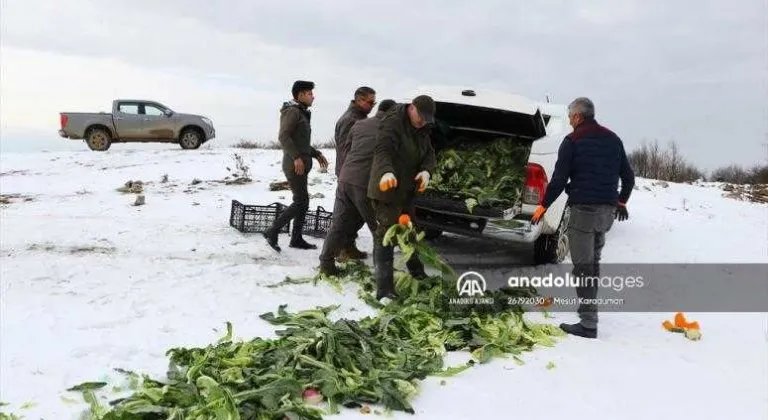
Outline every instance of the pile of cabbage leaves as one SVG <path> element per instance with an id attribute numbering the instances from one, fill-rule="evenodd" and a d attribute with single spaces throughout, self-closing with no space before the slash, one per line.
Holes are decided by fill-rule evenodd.
<path id="1" fill-rule="evenodd" d="M 249 341 L 234 341 L 232 324 L 227 323 L 227 334 L 217 342 L 202 348 L 173 348 L 166 353 L 170 360 L 166 379 L 160 380 L 121 369 L 117 369 L 132 379 L 133 394 L 103 405 L 95 395 L 107 383 L 101 382 L 83 383 L 69 390 L 82 392 L 90 406 L 83 418 L 106 420 L 193 420 L 214 419 L 241 420 L 303 419 L 318 420 L 329 414 L 339 413 L 341 407 L 354 408 L 368 414 L 376 405 L 387 411 L 415 412 L 412 403 L 419 391 L 420 382 L 429 376 L 452 376 L 478 363 L 486 363 L 495 357 L 511 355 L 521 364 L 520 353 L 534 349 L 534 345 L 553 346 L 555 337 L 565 334 L 556 326 L 527 322 L 520 307 L 505 307 L 506 296 L 535 296 L 534 289 L 506 289 L 486 292 L 485 297 L 495 297 L 496 305 L 449 305 L 450 298 L 457 295 L 454 273 L 423 240 L 423 234 L 414 235 L 412 227 L 392 226 L 386 240 L 399 243 L 402 253 L 397 262 L 400 268 L 414 251 L 428 265 L 443 273 L 418 281 L 400 269 L 396 273 L 396 290 L 401 298 L 385 306 L 374 299 L 375 283 L 368 265 L 353 261 L 342 264 L 344 276 L 331 278 L 317 276 L 302 280 L 288 278 L 272 287 L 327 281 L 336 288 L 350 281 L 358 284 L 360 297 L 378 310 L 378 315 L 357 320 L 329 319 L 337 305 L 293 312 L 287 311 L 287 305 L 279 305 L 276 311 L 260 314 L 261 319 L 279 327 L 276 339 L 255 338 Z M 443 360 L 448 351 L 471 351 L 469 363 L 447 367 Z"/>

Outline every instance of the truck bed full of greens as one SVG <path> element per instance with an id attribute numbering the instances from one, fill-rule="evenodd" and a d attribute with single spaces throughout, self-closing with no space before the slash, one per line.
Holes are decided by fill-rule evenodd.
<path id="1" fill-rule="evenodd" d="M 437 152 L 437 164 L 426 194 L 433 197 L 464 201 L 470 213 L 475 206 L 509 208 L 513 206 L 520 196 L 526 178 L 526 167 L 532 144 L 507 137 L 498 137 L 489 139 L 462 137 L 454 138 L 451 144 Z"/>

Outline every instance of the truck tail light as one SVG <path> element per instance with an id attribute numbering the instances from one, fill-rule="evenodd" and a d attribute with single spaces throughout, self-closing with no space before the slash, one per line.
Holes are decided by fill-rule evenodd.
<path id="1" fill-rule="evenodd" d="M 527 172 L 526 180 L 524 185 L 523 198 L 522 200 L 524 204 L 539 205 L 543 200 L 548 183 L 546 172 L 542 166 L 534 163 L 529 163 L 526 168 Z"/>
<path id="2" fill-rule="evenodd" d="M 62 113 L 61 115 L 60 113 L 60 119 L 61 129 L 64 129 L 68 122 L 68 116 Z"/>

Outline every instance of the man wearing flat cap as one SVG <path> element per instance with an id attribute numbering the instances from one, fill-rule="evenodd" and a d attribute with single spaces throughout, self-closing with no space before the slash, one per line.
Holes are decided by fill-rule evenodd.
<path id="1" fill-rule="evenodd" d="M 289 247 L 307 250 L 317 248 L 316 245 L 308 243 L 302 236 L 302 231 L 309 206 L 308 181 L 308 174 L 312 168 L 312 158 L 316 159 L 324 169 L 328 167 L 328 162 L 319 150 L 311 146 L 311 128 L 310 123 L 311 113 L 308 108 L 312 106 L 314 99 L 313 91 L 315 86 L 314 82 L 298 80 L 292 86 L 293 100 L 284 103 L 280 111 L 280 126 L 278 138 L 283 150 L 282 168 L 293 194 L 292 204 L 280 214 L 274 221 L 271 227 L 263 233 L 269 245 L 278 252 L 282 249 L 278 246 L 278 232 L 293 219 L 293 223 Z"/>
<path id="2" fill-rule="evenodd" d="M 383 239 L 388 229 L 397 222 L 400 215 L 404 213 L 413 218 L 414 214 L 413 200 L 416 194 L 426 190 L 436 163 L 435 153 L 429 134 L 430 124 L 434 123 L 435 104 L 432 98 L 426 95 L 421 95 L 413 99 L 410 104 L 397 104 L 382 118 L 379 126 L 368 187 L 368 195 L 375 213 L 377 227 L 374 237 L 374 253 L 375 275 L 378 284 L 377 299 L 388 298 L 392 299 L 396 298 L 393 275 L 394 250 L 392 246 L 383 246 Z M 407 269 L 412 276 L 418 278 L 426 277 L 423 264 L 415 254 L 407 263 Z"/>

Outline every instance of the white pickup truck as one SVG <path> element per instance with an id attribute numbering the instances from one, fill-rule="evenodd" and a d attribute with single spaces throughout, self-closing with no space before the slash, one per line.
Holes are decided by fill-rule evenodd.
<path id="1" fill-rule="evenodd" d="M 428 238 L 433 239 L 445 232 L 476 237 L 484 237 L 515 243 L 532 245 L 535 264 L 560 263 L 569 253 L 566 231 L 569 214 L 565 205 L 568 196 L 562 193 L 545 214 L 540 223 L 532 226 L 530 219 L 537 206 L 542 200 L 549 180 L 554 170 L 559 147 L 564 137 L 572 131 L 567 119 L 567 106 L 534 101 L 525 97 L 491 91 L 463 89 L 459 87 L 433 87 L 420 89 L 405 97 L 403 102 L 421 94 L 430 95 L 436 102 L 436 128 L 433 132 L 433 139 L 439 159 L 440 145 L 460 137 L 491 138 L 509 137 L 510 141 L 529 146 L 520 148 L 528 153 L 527 159 L 521 155 L 521 162 L 527 162 L 525 181 L 520 181 L 519 197 L 505 197 L 515 204 L 505 208 L 478 207 L 469 211 L 464 201 L 426 193 L 417 197 L 414 222 L 427 233 Z M 524 169 L 518 168 L 516 172 L 520 173 Z"/>

